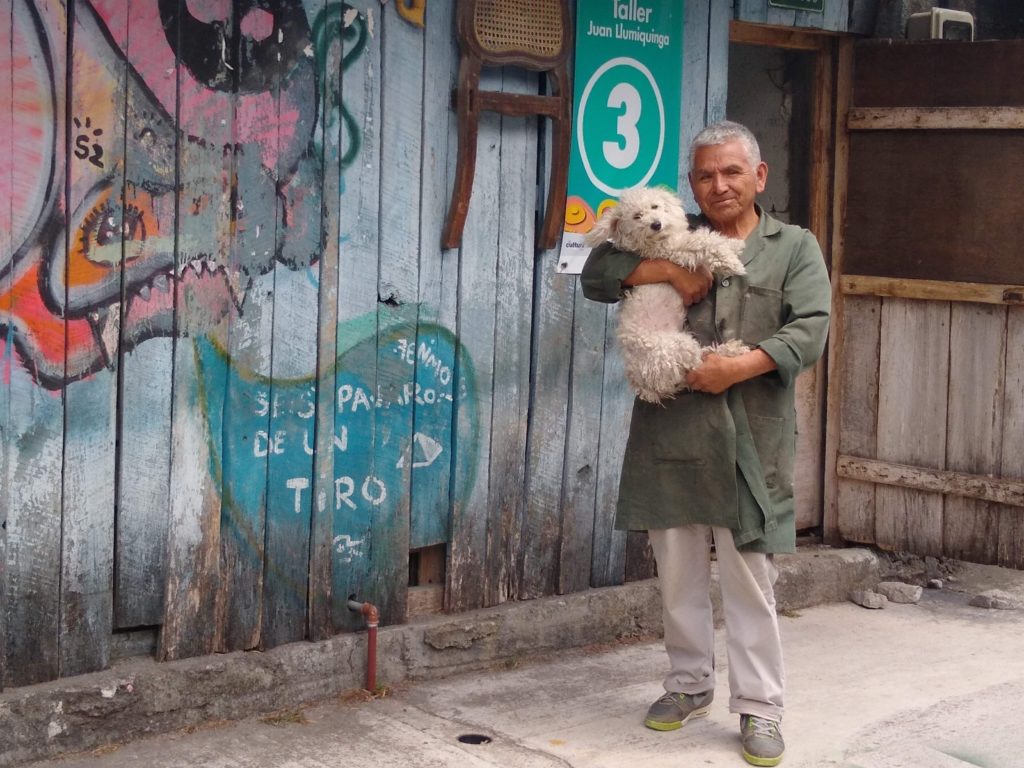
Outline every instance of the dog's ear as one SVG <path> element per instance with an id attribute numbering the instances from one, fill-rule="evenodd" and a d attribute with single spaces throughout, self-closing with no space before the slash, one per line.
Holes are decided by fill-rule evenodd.
<path id="1" fill-rule="evenodd" d="M 617 234 L 621 213 L 618 205 L 607 207 L 593 228 L 585 235 L 584 240 L 585 244 L 591 247 L 595 247 L 608 240 L 614 240 Z"/>

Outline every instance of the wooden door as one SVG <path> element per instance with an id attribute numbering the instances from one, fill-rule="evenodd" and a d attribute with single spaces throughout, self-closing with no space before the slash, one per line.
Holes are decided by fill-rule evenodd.
<path id="1" fill-rule="evenodd" d="M 830 235 L 833 117 L 836 51 L 840 36 L 830 32 L 774 27 L 733 21 L 730 26 L 730 81 L 727 116 L 748 126 L 758 135 L 762 156 L 769 166 L 769 187 L 758 200 L 775 218 L 809 228 L 817 237 L 823 253 L 828 254 Z M 796 525 L 799 532 L 817 534 L 823 521 L 823 444 L 824 440 L 825 360 L 799 376 L 796 388 L 798 435 L 794 482 Z"/>
<path id="2" fill-rule="evenodd" d="M 1016 222 L 1024 203 L 1019 181 L 1024 170 L 1024 40 L 965 43 L 865 41 L 841 50 L 838 145 L 836 238 L 833 253 L 834 321 L 830 345 L 826 461 L 826 533 L 830 540 L 876 544 L 883 549 L 1024 567 L 1024 270 L 1024 232 Z"/>

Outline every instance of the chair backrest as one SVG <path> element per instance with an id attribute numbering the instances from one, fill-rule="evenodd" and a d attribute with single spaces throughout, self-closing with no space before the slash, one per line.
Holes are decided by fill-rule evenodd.
<path id="1" fill-rule="evenodd" d="M 564 64 L 571 47 L 571 31 L 566 0 L 460 0 L 457 21 L 458 36 L 464 49 L 486 64 L 501 65 L 511 64 L 538 71 L 550 70 Z"/>

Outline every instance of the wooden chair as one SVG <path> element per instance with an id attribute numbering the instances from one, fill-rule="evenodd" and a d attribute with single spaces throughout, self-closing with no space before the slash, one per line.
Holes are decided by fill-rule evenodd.
<path id="1" fill-rule="evenodd" d="M 461 240 L 474 179 L 479 118 L 481 111 L 492 111 L 511 116 L 542 115 L 553 120 L 548 194 L 543 225 L 537 234 L 537 247 L 548 249 L 555 247 L 563 224 L 571 134 L 572 92 L 567 62 L 573 49 L 571 24 L 565 0 L 460 0 L 456 15 L 457 37 L 461 52 L 457 86 L 453 96 L 458 122 L 458 151 L 454 188 L 442 240 L 443 248 L 457 247 Z M 551 95 L 533 95 L 479 90 L 481 67 L 513 65 L 548 74 Z"/>

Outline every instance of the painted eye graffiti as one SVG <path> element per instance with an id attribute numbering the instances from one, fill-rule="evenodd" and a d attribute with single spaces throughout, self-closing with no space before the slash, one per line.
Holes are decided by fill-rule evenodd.
<path id="1" fill-rule="evenodd" d="M 110 247 L 129 240 L 145 240 L 147 236 L 145 218 L 142 210 L 134 204 L 129 204 L 119 209 L 107 200 L 96 205 L 85 217 L 80 228 L 82 255 L 93 261 L 109 263 L 113 260 L 103 252 Z"/>

